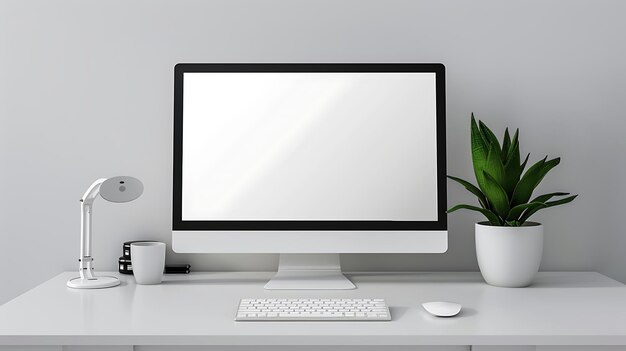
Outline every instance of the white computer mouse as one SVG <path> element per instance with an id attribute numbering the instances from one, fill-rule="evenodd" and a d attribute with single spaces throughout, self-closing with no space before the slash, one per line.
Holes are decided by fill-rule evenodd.
<path id="1" fill-rule="evenodd" d="M 460 312 L 462 307 L 461 304 L 456 303 L 452 302 L 428 302 L 421 305 L 426 311 L 435 316 L 440 317 L 451 317 L 456 315 Z"/>

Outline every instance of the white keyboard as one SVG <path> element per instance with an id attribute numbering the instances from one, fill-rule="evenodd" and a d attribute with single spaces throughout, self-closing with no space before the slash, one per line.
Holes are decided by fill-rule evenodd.
<path id="1" fill-rule="evenodd" d="M 383 299 L 241 299 L 235 321 L 242 321 L 391 321 L 391 316 L 387 305 Z"/>

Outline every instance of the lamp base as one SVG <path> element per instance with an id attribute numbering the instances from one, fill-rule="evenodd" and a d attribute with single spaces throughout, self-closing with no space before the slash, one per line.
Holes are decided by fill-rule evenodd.
<path id="1" fill-rule="evenodd" d="M 120 284 L 120 280 L 116 277 L 108 276 L 100 276 L 93 279 L 83 279 L 79 277 L 68 280 L 67 285 L 68 287 L 76 289 L 92 289 L 107 288 L 116 286 Z"/>

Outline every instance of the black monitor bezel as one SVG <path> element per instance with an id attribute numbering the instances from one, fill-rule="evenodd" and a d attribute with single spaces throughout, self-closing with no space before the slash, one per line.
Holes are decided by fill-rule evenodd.
<path id="1" fill-rule="evenodd" d="M 445 124 L 446 114 L 445 91 L 445 66 L 440 63 L 180 63 L 175 66 L 174 83 L 174 122 L 173 145 L 173 219 L 172 226 L 174 231 L 400 231 L 447 230 L 446 208 L 447 204 L 446 173 L 446 141 Z M 417 72 L 436 73 L 436 98 L 437 170 L 437 183 L 438 221 L 420 221 L 340 220 L 298 220 L 294 221 L 282 220 L 182 220 L 182 176 L 183 102 L 183 84 L 184 74 L 193 72 Z"/>

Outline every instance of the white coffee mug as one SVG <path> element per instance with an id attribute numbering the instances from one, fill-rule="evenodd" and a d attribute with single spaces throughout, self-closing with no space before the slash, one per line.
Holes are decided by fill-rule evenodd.
<path id="1" fill-rule="evenodd" d="M 147 285 L 154 284 L 160 284 L 162 281 L 165 263 L 166 244 L 161 242 L 136 242 L 131 244 L 131 259 L 133 274 L 137 284 Z"/>

